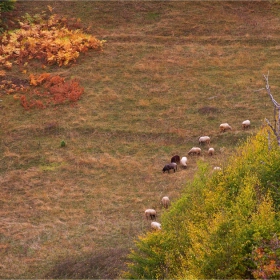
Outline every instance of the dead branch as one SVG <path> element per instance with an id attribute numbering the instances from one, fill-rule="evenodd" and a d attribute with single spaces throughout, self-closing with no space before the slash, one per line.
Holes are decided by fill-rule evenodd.
<path id="1" fill-rule="evenodd" d="M 268 78 L 269 72 L 267 75 L 263 75 L 266 82 L 266 89 L 269 96 L 271 100 L 274 105 L 274 120 L 275 124 L 274 128 L 271 124 L 268 120 L 269 119 L 265 119 L 268 125 L 272 130 L 276 137 L 277 138 L 278 146 L 280 146 L 280 106 L 278 102 L 274 99 L 272 94 L 271 93 Z M 278 111 L 278 121 L 276 116 L 277 115 L 276 111 Z"/>
<path id="2" fill-rule="evenodd" d="M 267 76 L 263 75 L 266 81 L 266 89 L 274 105 L 277 109 L 280 109 L 280 106 L 277 102 L 273 97 L 270 91 L 270 87 L 268 81 L 268 74 Z"/>
<path id="3" fill-rule="evenodd" d="M 274 128 L 270 123 L 268 119 L 266 117 L 265 120 L 270 128 L 271 128 L 275 135 L 277 136 L 277 132 Z"/>

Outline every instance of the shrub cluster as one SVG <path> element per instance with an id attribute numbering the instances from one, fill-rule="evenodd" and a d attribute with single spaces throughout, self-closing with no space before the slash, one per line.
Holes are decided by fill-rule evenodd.
<path id="1" fill-rule="evenodd" d="M 183 196 L 162 217 L 162 231 L 154 233 L 150 232 L 139 238 L 136 242 L 136 246 L 130 255 L 130 264 L 123 277 L 134 279 L 157 279 L 161 278 L 200 279 L 238 279 L 279 279 L 280 275 L 279 211 L 280 201 L 279 197 L 280 177 L 280 150 L 275 139 L 272 144 L 267 142 L 267 129 L 265 128 L 237 149 L 237 155 L 233 156 L 221 172 L 213 172 L 208 165 L 202 162 L 199 165 L 199 171 L 193 181 L 186 186 Z"/>
<path id="2" fill-rule="evenodd" d="M 77 29 L 79 21 L 74 22 L 69 21 L 65 18 L 54 14 L 48 17 L 44 16 L 46 14 L 31 16 L 27 13 L 20 22 L 20 28 L 11 32 L 5 32 L 0 38 L 0 64 L 4 69 L 0 70 L 0 88 L 7 94 L 14 94 L 14 99 L 19 99 L 21 104 L 25 109 L 38 108 L 46 108 L 52 105 L 71 103 L 72 104 L 79 100 L 84 91 L 77 80 L 66 81 L 58 75 L 52 75 L 45 73 L 39 75 L 29 74 L 30 81 L 29 85 L 25 84 L 24 80 L 15 79 L 7 76 L 7 71 L 12 69 L 14 64 L 20 65 L 24 67 L 28 65 L 29 60 L 36 59 L 40 61 L 51 65 L 56 64 L 60 66 L 66 66 L 76 61 L 80 54 L 86 52 L 90 49 L 97 51 L 102 51 L 104 41 L 98 40 L 91 35 L 84 33 L 82 29 Z M 36 87 L 34 90 L 29 90 L 29 86 Z M 50 12 L 52 12 L 52 8 L 48 5 Z M 21 72 L 26 74 L 26 69 Z M 43 64 L 43 68 L 47 67 Z M 21 93 L 26 92 L 26 94 Z"/>
<path id="3" fill-rule="evenodd" d="M 3 12 L 8 12 L 14 9 L 15 0 L 7 0 L 3 1 L 0 1 L 0 33 L 2 33 L 3 32 L 5 28 L 5 24 L 3 20 Z"/>
<path id="4" fill-rule="evenodd" d="M 69 81 L 65 81 L 65 79 L 57 75 L 52 75 L 48 73 L 44 73 L 39 75 L 30 74 L 30 85 L 37 87 L 41 86 L 42 90 L 35 89 L 29 94 L 29 98 L 26 97 L 26 95 L 22 95 L 20 98 L 21 105 L 26 109 L 37 108 L 43 109 L 52 105 L 58 105 L 68 103 L 73 103 L 77 102 L 80 98 L 84 91 L 84 88 L 79 85 L 78 81 L 74 80 Z"/>
<path id="5" fill-rule="evenodd" d="M 57 64 L 60 66 L 67 65 L 72 62 L 75 62 L 81 52 L 87 52 L 90 48 L 101 52 L 104 41 L 100 41 L 91 35 L 84 33 L 81 29 L 72 30 L 67 27 L 67 20 L 57 15 L 51 15 L 48 19 L 44 19 L 38 15 L 35 17 L 26 16 L 20 23 L 20 28 L 12 32 L 5 32 L 1 38 L 0 59 L 0 65 L 3 65 L 7 69 L 11 69 L 13 64 L 13 63 L 22 64 L 31 59 L 38 59 L 48 64 Z"/>

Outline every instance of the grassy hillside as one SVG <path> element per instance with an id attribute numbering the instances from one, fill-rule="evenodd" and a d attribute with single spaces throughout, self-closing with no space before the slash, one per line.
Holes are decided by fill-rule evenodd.
<path id="1" fill-rule="evenodd" d="M 89 32 L 101 40 L 107 40 L 102 53 L 91 51 L 81 56 L 74 65 L 68 67 L 44 66 L 38 61 L 30 62 L 23 73 L 21 66 L 16 66 L 6 73 L 8 78 L 27 82 L 28 74 L 47 72 L 69 78 L 77 78 L 86 91 L 76 106 L 57 106 L 46 109 L 25 110 L 13 96 L 1 93 L 0 152 L 1 207 L 0 248 L 0 278 L 53 278 L 66 277 L 114 278 L 124 266 L 126 254 L 137 236 L 151 227 L 143 215 L 145 208 L 155 208 L 161 216 L 160 198 L 167 194 L 173 201 L 177 199 L 186 183 L 192 179 L 197 169 L 197 157 L 189 157 L 188 169 L 180 169 L 174 174 L 162 174 L 162 168 L 174 154 L 185 155 L 191 147 L 198 145 L 198 136 L 209 135 L 217 154 L 210 159 L 206 153 L 207 147 L 203 147 L 203 154 L 200 158 L 214 166 L 222 164 L 233 151 L 236 144 L 258 130 L 266 117 L 272 120 L 273 110 L 265 90 L 258 91 L 265 86 L 261 75 L 269 71 L 271 89 L 276 100 L 280 100 L 278 80 L 280 76 L 279 60 L 280 8 L 268 2 L 139 2 L 116 1 L 108 2 L 52 2 L 18 1 L 13 16 L 48 12 L 47 5 L 51 4 L 54 13 L 81 19 L 81 24 L 86 27 L 91 26 Z M 233 126 L 233 131 L 222 134 L 218 130 L 221 122 L 228 122 Z M 253 124 L 249 131 L 242 131 L 241 122 L 249 118 Z M 66 141 L 66 148 L 59 147 L 62 140 Z"/>
<path id="2" fill-rule="evenodd" d="M 131 279 L 279 279 L 280 274 L 279 219 L 279 200 L 280 152 L 276 137 L 272 137 L 269 145 L 267 137 L 269 128 L 264 128 L 255 136 L 250 138 L 242 145 L 238 147 L 238 153 L 229 158 L 228 162 L 221 171 L 214 171 L 204 162 L 199 164 L 199 170 L 196 174 L 194 180 L 186 186 L 181 197 L 161 218 L 162 230 L 147 233 L 138 239 L 136 249 L 131 252 L 131 262 L 124 278 Z"/>

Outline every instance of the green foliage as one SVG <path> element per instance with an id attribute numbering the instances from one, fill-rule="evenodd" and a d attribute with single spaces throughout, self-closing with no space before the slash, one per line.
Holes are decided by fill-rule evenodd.
<path id="1" fill-rule="evenodd" d="M 220 172 L 212 173 L 206 163 L 199 163 L 199 170 L 192 183 L 187 185 L 183 195 L 162 217 L 162 232 L 149 234 L 136 243 L 136 249 L 130 256 L 131 262 L 127 276 L 131 278 L 199 278 L 203 279 L 208 278 L 244 278 L 263 277 L 258 271 L 268 271 L 263 275 L 274 277 L 279 276 L 279 248 L 266 245 L 267 251 L 260 251 L 260 247 L 264 244 L 269 244 L 280 228 L 278 219 L 279 199 L 279 181 L 280 151 L 275 140 L 269 143 L 267 138 L 268 130 L 264 128 L 258 135 L 250 139 L 237 149 L 237 154 L 230 159 L 228 165 Z"/>
<path id="2" fill-rule="evenodd" d="M 164 278 L 165 274 L 164 271 L 166 270 L 164 266 L 164 253 L 163 251 L 165 247 L 161 241 L 166 240 L 162 236 L 162 232 L 157 232 L 153 233 L 149 233 L 144 237 L 140 237 L 136 245 L 139 251 L 132 251 L 130 255 L 131 260 L 132 259 L 139 264 L 136 266 L 132 263 L 129 265 L 131 270 L 129 273 L 125 273 L 124 277 L 135 279 L 153 279 Z"/>
<path id="3" fill-rule="evenodd" d="M 2 12 L 10 11 L 14 9 L 14 5 L 16 1 L 14 0 L 1 0 L 0 3 L 0 14 L 2 10 Z"/>
<path id="4" fill-rule="evenodd" d="M 3 17 L 2 12 L 6 12 L 10 11 L 14 9 L 14 5 L 16 1 L 17 0 L 0 0 L 0 32 L 1 34 L 4 30 L 3 23 Z"/>
<path id="5" fill-rule="evenodd" d="M 22 18 L 23 21 L 26 22 L 31 25 L 32 24 L 37 24 L 42 23 L 43 19 L 43 16 L 42 18 L 43 12 L 41 16 L 40 14 L 37 14 L 31 16 L 29 13 L 25 13 L 25 14 Z"/>
<path id="6" fill-rule="evenodd" d="M 258 186 L 256 186 L 256 191 L 261 195 L 269 191 L 271 194 L 276 208 L 278 209 L 280 205 L 280 198 L 278 188 L 280 184 L 280 157 L 279 148 L 277 144 L 276 138 L 271 139 L 269 144 L 268 137 L 270 131 L 269 127 L 268 129 L 264 129 L 253 138 L 248 140 L 238 151 L 238 155 L 233 157 L 232 158 L 226 170 L 226 174 L 224 178 L 227 182 L 234 196 L 238 191 L 240 182 L 245 176 L 249 176 L 255 174 L 259 178 L 260 182 Z"/>
<path id="7" fill-rule="evenodd" d="M 65 147 L 66 145 L 66 143 L 63 139 L 60 143 L 60 147 Z"/>

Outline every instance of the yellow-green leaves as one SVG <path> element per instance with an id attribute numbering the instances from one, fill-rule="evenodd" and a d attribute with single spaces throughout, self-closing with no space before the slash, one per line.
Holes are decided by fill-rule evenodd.
<path id="1" fill-rule="evenodd" d="M 276 213 L 273 206 L 273 202 L 270 196 L 271 195 L 267 195 L 260 203 L 257 208 L 255 213 L 253 213 L 252 218 L 252 223 L 251 223 L 254 230 L 254 234 L 253 237 L 255 241 L 259 241 L 265 239 L 269 239 L 275 234 L 273 233 L 277 233 L 276 222 Z"/>
<path id="2" fill-rule="evenodd" d="M 237 152 L 219 174 L 215 173 L 211 175 L 210 168 L 203 162 L 199 163 L 198 171 L 192 183 L 187 185 L 183 195 L 162 218 L 163 231 L 159 234 L 149 234 L 146 239 L 142 239 L 138 245 L 138 252 L 132 257 L 134 273 L 142 267 L 139 256 L 147 256 L 150 263 L 149 267 L 145 266 L 147 270 L 145 276 L 153 276 L 157 278 L 219 279 L 232 278 L 253 278 L 253 276 L 260 276 L 259 270 L 266 269 L 266 275 L 278 275 L 277 266 L 280 262 L 275 248 L 267 247 L 274 255 L 262 252 L 262 259 L 270 259 L 267 263 L 259 260 L 259 247 L 270 242 L 280 228 L 278 220 L 280 176 L 280 150 L 275 141 L 267 138 L 267 129 L 262 129 L 257 136 L 250 139 L 239 148 Z"/>

